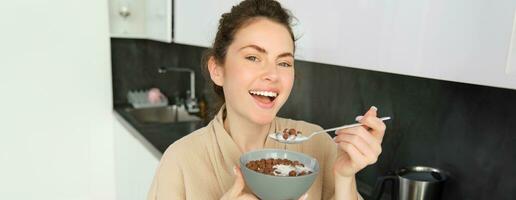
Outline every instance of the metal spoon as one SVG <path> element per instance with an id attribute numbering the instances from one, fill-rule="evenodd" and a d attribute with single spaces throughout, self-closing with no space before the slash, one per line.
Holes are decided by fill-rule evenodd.
<path id="1" fill-rule="evenodd" d="M 290 144 L 296 144 L 301 143 L 310 139 L 314 136 L 318 134 L 333 131 L 355 127 L 363 125 L 364 124 L 359 123 L 355 123 L 355 124 L 346 125 L 328 129 L 323 130 L 314 132 L 309 135 L 310 136 L 299 135 L 285 139 L 282 137 L 282 133 L 273 133 L 269 134 L 269 137 L 281 143 Z M 391 117 L 384 117 L 380 118 L 380 120 L 385 121 L 391 119 Z"/>

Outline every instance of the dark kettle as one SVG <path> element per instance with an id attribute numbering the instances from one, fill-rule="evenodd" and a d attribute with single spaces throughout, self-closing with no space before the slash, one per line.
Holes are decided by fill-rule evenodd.
<path id="1" fill-rule="evenodd" d="M 391 199 L 396 200 L 437 200 L 441 199 L 441 195 L 444 184 L 448 177 L 444 171 L 435 168 L 420 166 L 414 166 L 399 169 L 384 176 L 378 178 L 373 197 L 375 200 L 379 200 L 382 196 L 386 182 L 392 182 Z"/>

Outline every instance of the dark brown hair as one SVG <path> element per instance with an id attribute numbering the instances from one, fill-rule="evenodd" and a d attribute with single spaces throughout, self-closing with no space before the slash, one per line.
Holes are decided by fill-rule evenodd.
<path id="1" fill-rule="evenodd" d="M 208 61 L 212 56 L 218 64 L 224 64 L 228 48 L 233 41 L 236 33 L 240 28 L 244 27 L 250 23 L 255 19 L 259 17 L 263 17 L 267 19 L 278 23 L 284 26 L 288 30 L 293 41 L 295 42 L 294 34 L 291 27 L 292 17 L 289 10 L 283 8 L 280 3 L 274 0 L 246 0 L 233 7 L 230 12 L 222 14 L 221 19 L 220 18 L 217 33 L 212 48 L 207 50 L 203 55 L 202 64 L 202 70 L 207 80 L 211 85 L 218 98 L 218 102 L 213 106 L 214 112 L 217 112 L 225 101 L 223 89 L 221 86 L 214 84 L 209 75 L 208 66 Z"/>

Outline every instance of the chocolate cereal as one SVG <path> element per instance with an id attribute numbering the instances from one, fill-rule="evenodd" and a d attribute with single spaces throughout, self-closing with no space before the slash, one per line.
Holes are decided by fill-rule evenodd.
<path id="1" fill-rule="evenodd" d="M 297 137 L 297 135 L 302 134 L 301 132 L 293 128 L 287 129 L 289 128 L 285 128 L 282 133 L 282 137 L 285 141 L 286 140 L 291 136 L 293 136 L 293 138 Z"/>
<path id="2" fill-rule="evenodd" d="M 309 168 L 305 167 L 301 162 L 297 161 L 293 161 L 286 159 L 276 159 L 271 158 L 267 159 L 263 159 L 250 161 L 246 164 L 246 167 L 256 172 L 274 176 L 300 176 L 310 174 L 313 172 Z"/>

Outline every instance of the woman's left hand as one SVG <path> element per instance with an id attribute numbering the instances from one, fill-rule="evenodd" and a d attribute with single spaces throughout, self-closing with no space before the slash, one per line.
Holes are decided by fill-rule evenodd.
<path id="1" fill-rule="evenodd" d="M 365 113 L 363 117 L 358 117 L 357 119 L 363 126 L 340 130 L 336 132 L 335 142 L 339 151 L 343 151 L 334 163 L 334 174 L 343 177 L 352 177 L 360 170 L 367 166 L 376 162 L 382 150 L 381 145 L 386 127 L 384 123 L 377 116 L 377 108 L 373 106 Z"/>

